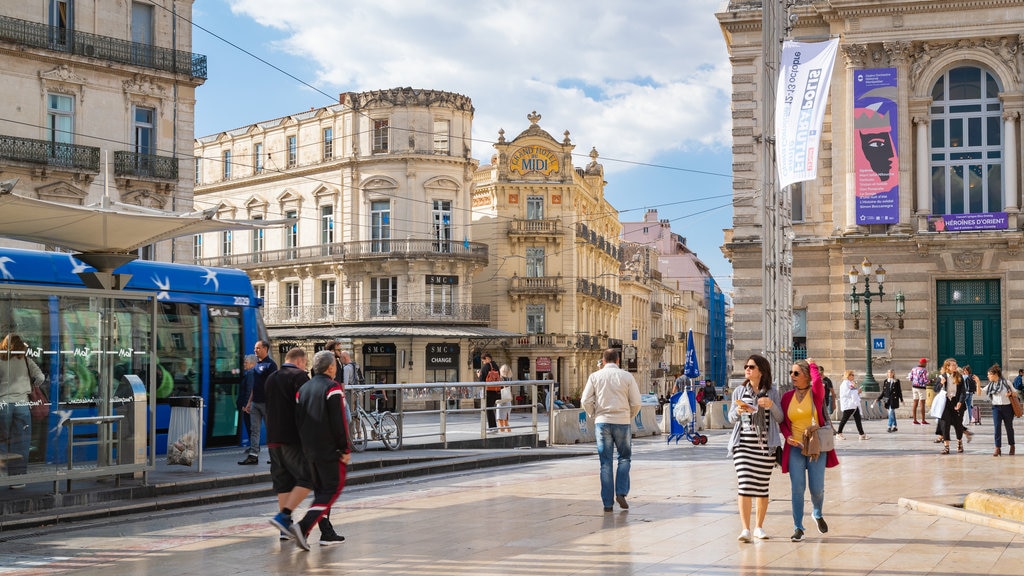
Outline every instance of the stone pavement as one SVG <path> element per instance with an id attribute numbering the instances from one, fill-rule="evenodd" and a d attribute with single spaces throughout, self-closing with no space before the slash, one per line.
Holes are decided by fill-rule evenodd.
<path id="1" fill-rule="evenodd" d="M 804 543 L 789 542 L 792 527 L 788 478 L 775 470 L 766 529 L 773 538 L 748 544 L 738 542 L 734 472 L 724 453 L 727 431 L 709 431 L 709 445 L 665 444 L 662 437 L 635 440 L 629 511 L 602 512 L 595 454 L 587 457 L 552 460 L 349 487 L 335 506 L 332 519 L 348 540 L 336 547 L 320 547 L 314 530 L 312 552 L 301 551 L 290 541 L 281 542 L 267 523 L 276 506 L 272 497 L 57 527 L 0 534 L 0 574 L 187 574 L 320 573 L 374 575 L 650 575 L 669 574 L 844 575 L 1020 574 L 1024 563 L 1021 524 L 965 512 L 953 506 L 974 490 L 1020 488 L 1024 456 L 993 458 L 990 426 L 981 426 L 965 454 L 940 455 L 930 427 L 903 424 L 899 433 L 886 434 L 884 420 L 865 423 L 871 439 L 839 442 L 841 466 L 827 471 L 825 513 L 831 531 L 821 536 L 812 527 Z"/>

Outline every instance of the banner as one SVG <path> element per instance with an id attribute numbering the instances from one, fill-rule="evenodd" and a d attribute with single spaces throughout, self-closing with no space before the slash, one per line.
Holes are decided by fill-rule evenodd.
<path id="1" fill-rule="evenodd" d="M 783 45 L 776 99 L 775 122 L 776 156 L 780 188 L 798 182 L 816 179 L 816 169 L 820 146 L 820 136 L 824 113 L 828 102 L 828 91 L 839 38 L 825 42 L 809 43 L 785 41 Z"/>
<path id="2" fill-rule="evenodd" d="M 858 70 L 854 72 L 854 130 L 852 146 L 854 150 L 855 194 L 856 223 L 860 225 L 897 223 L 899 219 L 899 177 L 897 83 L 897 70 L 892 68 Z"/>

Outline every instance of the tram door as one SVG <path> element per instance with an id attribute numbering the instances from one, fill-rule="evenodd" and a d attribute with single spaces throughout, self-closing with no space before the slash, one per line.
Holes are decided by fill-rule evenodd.
<path id="1" fill-rule="evenodd" d="M 945 359 L 951 357 L 956 359 L 959 365 L 970 365 L 973 373 L 984 379 L 985 372 L 993 363 L 1002 363 L 1001 304 L 1000 280 L 960 280 L 938 281 L 936 307 L 937 360 L 940 364 Z"/>

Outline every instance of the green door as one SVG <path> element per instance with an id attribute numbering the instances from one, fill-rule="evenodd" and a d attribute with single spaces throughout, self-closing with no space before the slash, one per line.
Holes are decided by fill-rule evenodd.
<path id="1" fill-rule="evenodd" d="M 936 367 L 940 367 L 943 360 L 950 357 L 955 358 L 960 366 L 970 365 L 973 372 L 983 378 L 988 368 L 995 363 L 1002 363 L 1000 296 L 1000 280 L 950 280 L 937 282 L 936 324 L 938 353 Z"/>

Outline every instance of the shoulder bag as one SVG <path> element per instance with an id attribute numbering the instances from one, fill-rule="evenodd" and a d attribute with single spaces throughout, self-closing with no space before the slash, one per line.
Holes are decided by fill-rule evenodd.
<path id="1" fill-rule="evenodd" d="M 1015 418 L 1020 418 L 1024 413 L 1024 409 L 1022 409 L 1022 404 L 1015 390 L 1010 388 L 1007 393 L 1008 398 L 1009 398 L 1012 410 Z"/>
<path id="2" fill-rule="evenodd" d="M 834 439 L 835 431 L 830 417 L 827 412 L 823 411 L 824 421 L 824 425 L 818 428 L 817 429 L 816 434 L 818 441 L 820 452 L 825 453 L 835 449 Z"/>
<path id="3" fill-rule="evenodd" d="M 944 387 L 936 393 L 931 405 L 929 413 L 932 416 L 937 419 L 941 419 L 945 409 L 947 399 Z"/>

